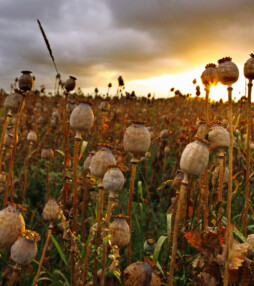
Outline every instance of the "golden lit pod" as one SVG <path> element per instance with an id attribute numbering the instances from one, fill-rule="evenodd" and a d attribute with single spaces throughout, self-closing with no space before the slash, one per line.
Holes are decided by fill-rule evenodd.
<path id="1" fill-rule="evenodd" d="M 202 174 L 207 166 L 209 161 L 209 155 L 208 144 L 209 144 L 206 140 L 199 138 L 197 140 L 188 144 L 185 148 L 181 156 L 180 163 L 180 167 L 183 172 L 187 175 L 191 175 L 198 176 Z"/>
<path id="2" fill-rule="evenodd" d="M 94 120 L 94 115 L 90 105 L 88 102 L 80 102 L 78 106 L 75 107 L 71 114 L 70 119 L 70 125 L 76 132 L 76 138 L 82 139 L 81 138 L 81 132 L 87 131 L 93 126 Z"/>
<path id="3" fill-rule="evenodd" d="M 124 271 L 124 276 L 123 274 L 124 280 L 124 286 L 137 286 L 144 285 L 155 286 L 159 286 L 161 285 L 161 281 L 158 275 L 155 274 L 152 267 L 149 263 L 145 262 L 137 262 L 128 266 Z M 150 281 L 149 285 L 148 281 Z"/>
<path id="4" fill-rule="evenodd" d="M 238 68 L 235 63 L 231 62 L 232 58 L 228 57 L 226 57 L 219 60 L 218 61 L 218 68 L 217 66 L 219 82 L 224 85 L 226 85 L 230 86 L 238 80 L 239 76 L 239 72 Z"/>
<path id="5" fill-rule="evenodd" d="M 151 137 L 149 132 L 147 128 L 143 125 L 145 123 L 143 122 L 137 121 L 133 121 L 133 124 L 126 129 L 123 140 L 124 146 L 125 151 L 131 152 L 134 156 L 141 155 L 145 154 L 149 149 L 151 141 Z"/>
<path id="6" fill-rule="evenodd" d="M 74 90 L 74 89 L 76 85 L 76 78 L 73 76 L 69 76 L 69 79 L 65 81 L 64 85 L 65 89 L 69 92 L 73 90 Z"/>
<path id="7" fill-rule="evenodd" d="M 0 211 L 0 248 L 7 247 L 11 246 L 25 230 L 25 222 L 20 210 L 15 206 L 11 205 L 7 207 Z"/>
<path id="8" fill-rule="evenodd" d="M 110 240 L 112 245 L 116 245 L 120 248 L 126 247 L 128 245 L 130 238 L 130 231 L 129 226 L 125 219 L 126 219 L 126 217 L 121 215 L 117 215 L 114 220 L 109 226 Z"/>
<path id="9" fill-rule="evenodd" d="M 217 124 L 216 122 L 211 125 L 210 126 L 210 131 L 208 135 L 208 139 L 210 143 L 210 149 L 214 152 L 222 152 L 226 151 L 229 147 L 230 141 L 230 135 L 228 131 L 218 123 Z"/>
<path id="10" fill-rule="evenodd" d="M 106 144 L 100 144 L 100 148 L 99 151 L 96 152 L 91 161 L 90 167 L 90 171 L 91 175 L 98 178 L 103 179 L 105 173 L 106 173 L 108 165 L 115 165 L 116 163 L 115 157 L 111 151 L 110 146 Z"/>
<path id="11" fill-rule="evenodd" d="M 16 263 L 20 265 L 27 265 L 31 263 L 36 256 L 37 252 L 37 242 L 40 238 L 40 237 L 36 232 L 27 230 L 22 234 L 22 237 L 20 238 L 12 245 L 11 250 L 11 254 L 10 256 L 12 260 Z"/>
<path id="12" fill-rule="evenodd" d="M 250 58 L 245 62 L 244 67 L 244 75 L 247 79 L 252 80 L 254 79 L 254 55 L 252 52 L 250 55 Z"/>
<path id="13" fill-rule="evenodd" d="M 49 199 L 46 204 L 43 210 L 42 217 L 43 215 L 43 220 L 50 222 L 54 222 L 58 219 L 59 211 L 59 207 L 55 199 Z"/>
<path id="14" fill-rule="evenodd" d="M 218 83 L 218 73 L 216 65 L 211 63 L 212 64 L 207 64 L 205 67 L 205 69 L 202 74 L 201 77 L 202 82 L 205 87 L 207 87 L 216 86 Z"/>
<path id="15" fill-rule="evenodd" d="M 20 77 L 18 82 L 19 86 L 20 89 L 24 91 L 28 91 L 32 89 L 33 85 L 33 77 L 29 74 L 31 74 L 31 71 L 21 71 L 22 75 Z"/>
<path id="16" fill-rule="evenodd" d="M 35 143 L 37 140 L 37 135 L 35 131 L 30 131 L 27 135 L 27 139 L 30 143 L 31 142 Z"/>

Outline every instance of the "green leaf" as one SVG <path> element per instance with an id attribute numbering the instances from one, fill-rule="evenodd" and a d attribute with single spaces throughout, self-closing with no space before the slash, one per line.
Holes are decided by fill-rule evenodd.
<path id="1" fill-rule="evenodd" d="M 143 198 L 143 194 L 142 181 L 138 181 L 138 193 L 141 198 L 142 200 Z"/>
<path id="2" fill-rule="evenodd" d="M 63 156 L 64 158 L 65 154 L 63 151 L 57 149 L 57 150 L 54 151 L 56 152 Z"/>
<path id="3" fill-rule="evenodd" d="M 164 242 L 167 238 L 167 236 L 162 235 L 159 239 L 156 244 L 156 246 L 154 250 L 153 257 L 153 262 L 156 266 L 156 264 L 158 260 L 160 251 L 162 246 Z"/>
<path id="4" fill-rule="evenodd" d="M 170 237 L 171 231 L 171 225 L 172 217 L 172 213 L 168 214 L 167 215 L 167 233 L 168 237 Z"/>
<path id="5" fill-rule="evenodd" d="M 66 266 L 68 266 L 68 263 L 62 250 L 59 244 L 52 234 L 51 235 L 51 239 L 55 245 L 56 249 L 57 249 L 59 254 Z"/>
<path id="6" fill-rule="evenodd" d="M 160 263 L 158 262 L 160 261 L 157 261 L 156 266 L 159 270 L 163 276 L 164 277 L 165 277 L 164 274 L 164 272 L 162 268 Z"/>
<path id="7" fill-rule="evenodd" d="M 82 141 L 80 153 L 79 160 L 82 158 L 83 154 L 84 153 L 87 146 L 88 142 L 84 140 L 85 141 Z"/>

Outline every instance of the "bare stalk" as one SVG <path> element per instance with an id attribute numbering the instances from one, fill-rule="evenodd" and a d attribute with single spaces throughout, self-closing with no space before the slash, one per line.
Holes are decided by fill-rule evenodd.
<path id="1" fill-rule="evenodd" d="M 249 203 L 250 185 L 249 181 L 250 171 L 250 151 L 251 131 L 251 120 L 252 122 L 251 113 L 251 92 L 253 84 L 252 85 L 252 80 L 249 80 L 248 87 L 248 105 L 247 118 L 248 122 L 247 135 L 247 139 L 246 144 L 247 148 L 246 153 L 247 151 L 246 173 L 246 184 L 245 201 L 244 212 L 244 216 L 243 233 L 246 238 L 247 235 L 247 227 L 248 213 Z"/>
<path id="2" fill-rule="evenodd" d="M 47 236 L 44 247 L 41 258 L 39 264 L 36 276 L 35 277 L 33 285 L 37 285 L 37 283 L 40 273 L 43 262 L 45 255 L 48 245 L 50 237 L 52 232 L 53 226 L 51 223 L 48 228 Z"/>
<path id="3" fill-rule="evenodd" d="M 99 285 L 104 286 L 105 284 L 105 274 L 107 259 L 107 251 L 108 243 L 104 243 L 103 246 L 103 250 L 102 267 L 101 280 L 101 284 Z M 112 199 L 109 195 L 107 211 L 105 218 L 105 224 L 106 228 L 108 223 L 109 223 L 111 216 L 112 210 L 114 203 L 114 199 Z"/>
<path id="4" fill-rule="evenodd" d="M 50 194 L 49 189 L 49 163 L 50 163 L 48 159 L 46 162 L 46 203 L 49 199 L 50 195 L 49 192 Z"/>
<path id="5" fill-rule="evenodd" d="M 134 185 L 135 181 L 136 171 L 138 160 L 134 158 L 133 158 L 131 162 L 132 166 L 131 175 L 130 186 L 129 191 L 128 210 L 128 220 L 130 231 L 130 240 L 128 245 L 127 254 L 127 265 L 130 265 L 131 263 L 131 249 L 132 231 L 132 217 L 131 219 L 132 213 L 132 205 L 134 189 Z"/>
<path id="6" fill-rule="evenodd" d="M 184 174 L 184 178 L 181 184 L 181 185 L 178 202 L 177 203 L 177 208 L 174 225 L 173 241 L 172 250 L 172 254 L 170 266 L 170 271 L 168 283 L 169 286 L 173 286 L 173 281 L 175 264 L 177 249 L 178 228 L 181 216 L 181 211 L 188 182 L 188 178 L 186 174 Z"/>
<path id="7" fill-rule="evenodd" d="M 0 172 L 2 169 L 2 164 L 4 152 L 3 149 L 4 139 L 6 132 L 8 124 L 9 121 L 12 115 L 8 113 L 5 119 L 5 121 L 3 127 L 1 138 L 0 147 L 1 152 L 0 153 Z"/>
<path id="8" fill-rule="evenodd" d="M 222 151 L 218 153 L 219 163 L 219 173 L 218 196 L 217 201 L 220 205 L 219 204 L 218 216 L 218 220 L 221 220 L 219 221 L 218 230 L 219 234 L 221 233 L 222 223 L 221 224 L 222 210 L 223 192 L 223 187 L 224 171 L 225 173 L 224 166 L 224 152 Z"/>
<path id="9" fill-rule="evenodd" d="M 77 177 L 77 173 L 78 161 L 79 153 L 80 137 L 79 139 L 76 135 L 75 139 L 74 152 L 73 172 L 73 223 L 72 230 L 75 236 L 77 229 L 77 207 L 78 201 L 77 192 L 78 186 Z M 74 285 L 75 265 L 75 258 L 74 256 L 75 254 L 73 250 L 71 252 L 71 285 Z"/>
<path id="10" fill-rule="evenodd" d="M 32 140 L 29 145 L 28 154 L 25 162 L 24 175 L 24 184 L 23 188 L 22 197 L 23 204 L 25 204 L 25 199 L 27 184 L 27 170 L 29 165 L 29 161 L 31 150 L 33 144 Z"/>
<path id="11" fill-rule="evenodd" d="M 230 244 L 230 240 L 231 220 L 231 210 L 232 190 L 232 183 L 233 161 L 233 134 L 232 113 L 232 91 L 233 89 L 230 85 L 228 88 L 228 92 L 229 112 L 229 130 L 230 136 L 229 157 L 229 179 L 228 188 L 227 209 L 227 217 L 226 238 L 226 260 L 225 265 L 224 280 L 224 284 L 222 285 L 227 286 L 228 284 L 229 274 L 229 270 Z"/>
<path id="12" fill-rule="evenodd" d="M 94 260 L 93 285 L 96 285 L 97 281 L 97 271 L 98 265 L 97 254 L 97 250 L 99 246 L 101 238 L 101 226 L 103 211 L 104 193 L 104 189 L 101 181 L 98 186 L 99 190 L 99 200 L 98 209 L 97 228 L 97 235 L 95 247 L 96 251 L 95 250 Z"/>
<path id="13" fill-rule="evenodd" d="M 12 173 L 13 169 L 14 157 L 16 147 L 17 139 L 17 131 L 18 125 L 25 103 L 25 98 L 23 95 L 22 101 L 19 107 L 19 111 L 18 111 L 14 128 L 14 137 L 13 148 L 11 153 L 11 157 L 9 167 L 9 169 L 7 181 L 5 193 L 4 197 L 3 208 L 5 208 L 7 204 L 9 189 L 11 181 Z"/>
<path id="14" fill-rule="evenodd" d="M 88 192 L 89 180 L 85 175 L 84 182 L 83 199 L 82 205 L 81 222 L 83 233 L 83 240 L 85 243 L 86 239 L 86 230 L 85 215 L 87 211 L 88 201 Z"/>

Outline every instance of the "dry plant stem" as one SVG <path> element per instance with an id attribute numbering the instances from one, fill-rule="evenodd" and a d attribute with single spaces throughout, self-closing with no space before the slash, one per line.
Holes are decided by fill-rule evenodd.
<path id="1" fill-rule="evenodd" d="M 222 215 L 222 210 L 223 192 L 223 187 L 224 169 L 224 152 L 222 151 L 218 153 L 219 163 L 219 173 L 218 196 L 217 202 L 220 204 L 219 207 L 218 211 L 218 215 L 217 219 L 219 220 L 218 231 L 218 232 L 220 236 L 222 225 L 221 219 Z"/>
<path id="2" fill-rule="evenodd" d="M 171 228 L 170 236 L 169 241 L 168 251 L 164 267 L 164 274 L 166 278 L 167 276 L 167 269 L 168 265 L 169 257 L 171 250 L 173 238 L 173 232 L 174 234 L 173 229 L 175 220 L 177 204 L 179 198 L 179 194 L 177 191 L 175 199 L 173 203 L 172 213 Z"/>
<path id="3" fill-rule="evenodd" d="M 84 183 L 83 198 L 82 206 L 81 221 L 82 228 L 83 234 L 83 240 L 85 243 L 86 239 L 86 230 L 85 215 L 87 211 L 88 201 L 88 190 L 89 180 L 86 176 L 84 179 Z"/>
<path id="4" fill-rule="evenodd" d="M 92 236 L 86 249 L 84 263 L 83 269 L 82 280 L 82 285 L 85 285 L 86 278 L 87 268 L 88 260 L 89 256 L 93 243 L 93 236 Z"/>
<path id="5" fill-rule="evenodd" d="M 29 164 L 29 160 L 30 156 L 29 158 L 30 155 L 33 143 L 34 142 L 30 142 L 29 146 L 28 153 L 27 157 L 25 161 L 24 176 L 24 184 L 22 194 L 22 201 L 24 205 L 25 203 L 25 199 L 27 184 L 27 171 Z"/>
<path id="6" fill-rule="evenodd" d="M 247 117 L 248 123 L 247 136 L 247 140 L 246 144 L 247 148 L 246 152 L 247 152 L 246 172 L 246 184 L 245 201 L 244 212 L 244 216 L 243 233 L 246 238 L 247 234 L 247 227 L 248 213 L 249 203 L 250 185 L 249 181 L 250 171 L 250 151 L 251 131 L 251 120 L 252 122 L 251 113 L 251 95 L 252 85 L 252 80 L 249 80 L 248 87 L 248 108 Z"/>
<path id="7" fill-rule="evenodd" d="M 129 192 L 128 209 L 128 220 L 130 232 L 130 240 L 128 245 L 127 254 L 127 265 L 130 265 L 131 263 L 131 249 L 132 231 L 132 217 L 131 219 L 132 213 L 132 205 L 134 189 L 135 178 L 136 176 L 136 171 L 138 160 L 134 158 L 131 161 L 132 167 L 131 172 L 131 176 Z"/>
<path id="8" fill-rule="evenodd" d="M 181 185 L 179 197 L 177 204 L 176 217 L 175 216 L 174 229 L 172 251 L 171 261 L 170 266 L 170 270 L 168 284 L 169 286 L 173 286 L 173 281 L 175 264 L 177 249 L 178 228 L 181 216 L 181 210 L 183 203 L 184 197 L 185 195 L 188 182 L 188 179 L 186 174 L 184 174 L 184 178 Z"/>
<path id="9" fill-rule="evenodd" d="M 229 270 L 230 244 L 230 240 L 231 220 L 231 210 L 232 190 L 232 185 L 233 159 L 233 134 L 232 113 L 232 91 L 233 89 L 230 85 L 228 88 L 228 92 L 229 112 L 229 130 L 230 136 L 229 157 L 229 177 L 228 188 L 227 209 L 227 216 L 226 237 L 226 260 L 225 265 L 224 280 L 224 284 L 222 285 L 227 286 L 228 284 L 229 274 Z"/>
<path id="10" fill-rule="evenodd" d="M 17 264 L 13 267 L 13 271 L 9 280 L 9 282 L 7 286 L 12 286 L 17 285 L 17 281 L 16 280 L 18 277 L 19 272 L 21 272 L 21 266 Z"/>
<path id="11" fill-rule="evenodd" d="M 7 116 L 6 116 L 2 131 L 0 146 L 0 151 L 1 149 L 0 156 L 0 173 L 2 169 L 2 162 L 4 153 L 2 149 L 3 149 L 3 146 L 5 134 L 7 129 L 8 123 L 11 117 L 10 113 L 9 115 L 8 113 Z"/>
<path id="12" fill-rule="evenodd" d="M 49 191 L 49 163 L 50 163 L 48 159 L 46 162 L 46 202 L 48 201 L 50 196 Z"/>
<path id="13" fill-rule="evenodd" d="M 39 264 L 36 276 L 35 277 L 33 285 L 37 285 L 37 281 L 39 277 L 41 269 L 45 255 L 48 245 L 50 237 L 52 232 L 53 226 L 51 223 L 48 228 L 47 236 L 43 250 L 41 258 Z"/>
<path id="14" fill-rule="evenodd" d="M 16 120 L 14 128 L 14 136 L 13 148 L 11 153 L 11 157 L 10 161 L 9 168 L 8 176 L 6 186 L 4 198 L 3 207 L 4 208 L 6 207 L 8 198 L 9 189 L 11 181 L 12 173 L 13 169 L 14 157 L 16 146 L 17 141 L 16 139 L 17 135 L 17 131 L 18 125 L 22 112 L 23 109 L 25 104 L 25 98 L 23 97 L 20 105 L 19 110 L 17 114 Z"/>
<path id="15" fill-rule="evenodd" d="M 77 171 L 79 152 L 80 138 L 76 137 L 75 136 L 74 153 L 73 172 L 73 223 L 72 230 L 74 234 L 74 236 L 77 230 L 77 206 L 78 202 L 77 191 L 78 187 L 77 176 Z M 75 281 L 74 282 L 75 268 L 75 262 L 74 251 L 71 251 L 71 285 L 74 285 Z M 72 241 L 71 244 L 73 244 Z"/>
<path id="16" fill-rule="evenodd" d="M 209 195 L 208 178 L 208 166 L 205 170 L 204 179 L 205 198 L 204 213 L 204 231 L 207 232 L 208 226 L 209 207 L 208 203 L 209 201 Z"/>
<path id="17" fill-rule="evenodd" d="M 102 182 L 100 182 L 98 186 L 99 188 L 99 200 L 98 209 L 97 228 L 97 236 L 96 240 L 95 249 L 96 249 L 94 257 L 93 280 L 93 285 L 96 285 L 97 281 L 97 269 L 98 265 L 97 254 L 97 250 L 99 246 L 101 238 L 101 226 L 103 211 L 104 193 Z"/>
<path id="18" fill-rule="evenodd" d="M 68 93 L 65 97 L 63 111 L 64 111 L 63 115 L 64 133 L 64 139 L 65 137 L 64 144 L 64 158 L 63 175 L 63 187 L 65 191 L 66 177 L 66 167 L 67 163 L 68 147 L 69 124 L 67 122 L 66 107 L 68 95 Z M 64 190 L 63 203 L 63 210 L 65 210 L 66 200 L 66 193 Z"/>
<path id="19" fill-rule="evenodd" d="M 102 267 L 101 280 L 101 284 L 99 285 L 104 286 L 105 284 L 105 274 L 107 259 L 107 251 L 108 243 L 103 243 L 103 250 Z M 114 202 L 114 200 L 113 199 L 109 197 L 108 201 L 107 214 L 106 212 L 105 222 L 105 226 L 108 227 L 107 225 L 110 220 L 113 206 Z"/>

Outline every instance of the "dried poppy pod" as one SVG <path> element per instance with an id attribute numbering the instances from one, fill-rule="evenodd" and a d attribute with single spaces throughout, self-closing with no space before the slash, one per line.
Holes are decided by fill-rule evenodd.
<path id="1" fill-rule="evenodd" d="M 208 164 L 209 158 L 209 152 L 208 148 L 209 142 L 201 138 L 197 137 L 196 138 L 197 140 L 188 144 L 185 148 L 181 156 L 180 163 L 180 167 L 184 174 L 197 176 L 201 175 L 204 171 Z"/>
<path id="2" fill-rule="evenodd" d="M 35 143 L 37 140 L 37 135 L 35 131 L 29 131 L 28 135 L 27 136 L 27 140 L 31 143 Z"/>
<path id="3" fill-rule="evenodd" d="M 69 79 L 65 81 L 64 85 L 65 89 L 69 92 L 73 90 L 74 90 L 74 89 L 76 85 L 76 78 L 72 76 L 69 76 Z"/>
<path id="4" fill-rule="evenodd" d="M 108 167 L 108 171 L 104 174 L 103 181 L 103 189 L 109 193 L 109 197 L 114 197 L 112 198 L 118 197 L 119 192 L 122 190 L 125 180 L 124 176 L 120 168 L 116 165 L 111 165 Z"/>
<path id="5" fill-rule="evenodd" d="M 222 127 L 220 122 L 218 121 L 214 122 L 213 121 L 210 125 L 210 131 L 208 135 L 208 139 L 210 143 L 210 149 L 214 152 L 222 153 L 222 156 L 229 147 L 230 141 L 230 136 L 228 131 L 223 127 Z"/>
<path id="6" fill-rule="evenodd" d="M 110 240 L 112 245 L 116 245 L 120 248 L 123 248 L 127 246 L 129 242 L 130 238 L 130 229 L 128 223 L 126 222 L 126 218 L 128 217 L 121 215 L 117 215 L 114 220 L 109 226 Z"/>
<path id="7" fill-rule="evenodd" d="M 218 83 L 218 73 L 217 69 L 216 64 L 214 64 L 210 63 L 205 66 L 205 69 L 202 74 L 201 77 L 202 82 L 204 86 L 210 88 L 212 86 L 216 86 Z"/>
<path id="8" fill-rule="evenodd" d="M 0 183 L 2 184 L 6 182 L 7 174 L 6 172 L 1 171 L 0 174 Z"/>
<path id="9" fill-rule="evenodd" d="M 206 121 L 204 120 L 200 120 L 198 124 L 198 129 L 196 135 L 197 136 L 203 138 L 205 138 L 207 134 L 207 130 Z"/>
<path id="10" fill-rule="evenodd" d="M 54 158 L 54 153 L 52 149 L 48 147 L 44 147 L 41 152 L 41 158 L 46 160 L 50 160 Z"/>
<path id="11" fill-rule="evenodd" d="M 20 265 L 27 265 L 31 263 L 36 256 L 37 252 L 37 243 L 40 239 L 40 238 L 39 234 L 34 231 L 26 230 L 25 230 L 21 238 L 20 238 L 12 245 L 11 250 L 11 259 L 16 263 Z"/>
<path id="12" fill-rule="evenodd" d="M 218 183 L 219 178 L 219 174 L 220 168 L 218 165 L 214 170 L 212 174 L 212 184 L 214 187 L 217 181 Z M 229 178 L 229 171 L 227 167 L 225 168 L 224 169 L 223 183 L 224 187 L 228 184 Z"/>
<path id="13" fill-rule="evenodd" d="M 103 143 L 99 144 L 100 148 L 99 151 L 96 152 L 91 161 L 90 168 L 90 172 L 92 176 L 102 179 L 107 170 L 107 167 L 110 165 L 115 165 L 116 163 L 115 157 L 111 151 L 110 146 L 107 144 L 101 144 Z"/>
<path id="14" fill-rule="evenodd" d="M 161 131 L 159 136 L 160 140 L 165 141 L 168 139 L 170 134 L 168 129 L 165 129 Z"/>
<path id="15" fill-rule="evenodd" d="M 11 246 L 25 230 L 25 222 L 20 209 L 16 206 L 12 205 L 8 205 L 8 207 L 0 211 L 0 248 L 7 247 Z"/>
<path id="16" fill-rule="evenodd" d="M 102 101 L 99 106 L 99 109 L 104 112 L 108 112 L 110 109 L 110 103 L 107 101 Z"/>
<path id="17" fill-rule="evenodd" d="M 5 98 L 4 105 L 5 110 L 8 112 L 7 116 L 11 117 L 12 115 L 17 113 L 22 102 L 23 97 L 21 93 L 16 90 L 15 89 L 15 93 L 9 95 Z"/>
<path id="18" fill-rule="evenodd" d="M 218 68 L 217 66 L 218 73 L 218 77 L 219 81 L 221 84 L 230 86 L 238 80 L 239 76 L 239 72 L 238 68 L 235 63 L 231 62 L 232 58 L 228 57 L 226 57 L 219 60 L 218 61 Z"/>
<path id="19" fill-rule="evenodd" d="M 43 210 L 42 217 L 43 215 L 43 220 L 47 221 L 51 223 L 55 222 L 58 218 L 59 212 L 59 207 L 55 199 L 49 199 L 46 204 Z"/>
<path id="20" fill-rule="evenodd" d="M 71 114 L 75 107 L 76 107 L 76 103 L 74 102 L 67 102 L 66 106 L 66 110 L 68 114 Z"/>
<path id="21" fill-rule="evenodd" d="M 91 162 L 92 159 L 95 154 L 95 151 L 90 151 L 88 156 L 85 160 L 83 165 L 84 171 L 89 171 L 90 166 Z"/>
<path id="22" fill-rule="evenodd" d="M 254 79 L 254 55 L 252 52 L 250 55 L 250 58 L 245 62 L 244 67 L 244 76 L 251 81 Z"/>
<path id="23" fill-rule="evenodd" d="M 18 82 L 19 86 L 20 89 L 24 91 L 28 91 L 32 89 L 33 85 L 33 77 L 29 74 L 31 74 L 31 71 L 21 71 L 22 75 L 20 77 Z"/>
<path id="24" fill-rule="evenodd" d="M 78 106 L 75 107 L 71 114 L 70 119 L 70 126 L 76 131 L 76 135 L 75 138 L 82 139 L 81 134 L 81 132 L 87 131 L 93 126 L 94 120 L 94 116 L 93 112 L 91 108 L 91 104 L 89 102 L 83 101 L 85 102 L 80 102 Z"/>
<path id="25" fill-rule="evenodd" d="M 133 121 L 132 125 L 127 128 L 125 133 L 124 136 L 123 142 L 125 151 L 131 152 L 132 153 L 134 157 L 142 155 L 146 153 L 149 149 L 151 141 L 151 137 L 149 132 L 147 128 L 143 125 L 145 123 L 143 122 L 137 121 Z"/>
<path id="26" fill-rule="evenodd" d="M 153 267 L 147 262 L 137 262 L 130 265 L 124 270 L 123 281 L 124 286 L 138 286 L 142 285 L 155 286 L 159 286 L 161 285 L 161 281 L 158 275 L 153 271 Z"/>
<path id="27" fill-rule="evenodd" d="M 52 114 L 52 117 L 57 121 L 55 122 L 59 122 L 60 118 L 60 114 L 56 109 Z"/>

